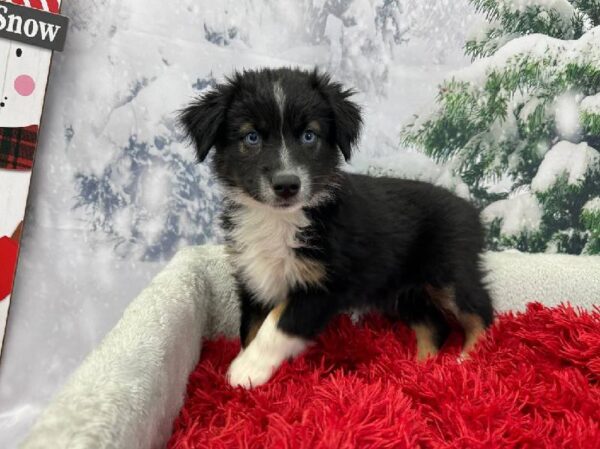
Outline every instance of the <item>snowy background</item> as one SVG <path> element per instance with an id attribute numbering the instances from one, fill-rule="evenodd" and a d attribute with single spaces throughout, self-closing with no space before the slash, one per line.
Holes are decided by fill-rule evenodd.
<path id="1" fill-rule="evenodd" d="M 55 55 L 53 63 L 18 272 L 0 372 L 0 448 L 10 448 L 21 439 L 45 403 L 79 363 L 115 323 L 125 307 L 181 246 L 219 241 L 215 220 L 221 198 L 207 167 L 195 164 L 193 150 L 185 145 L 175 125 L 175 113 L 192 98 L 235 69 L 269 66 L 295 65 L 308 68 L 317 65 L 361 92 L 355 99 L 364 107 L 365 128 L 360 149 L 348 170 L 418 178 L 444 185 L 467 197 L 469 188 L 452 174 L 451 167 L 438 164 L 414 149 L 400 147 L 399 133 L 405 123 L 434 102 L 438 84 L 451 72 L 471 64 L 462 49 L 470 28 L 481 21 L 465 0 L 313 0 L 289 1 L 211 0 L 174 2 L 101 0 L 94 2 L 64 2 L 63 11 L 72 21 L 65 52 Z"/>

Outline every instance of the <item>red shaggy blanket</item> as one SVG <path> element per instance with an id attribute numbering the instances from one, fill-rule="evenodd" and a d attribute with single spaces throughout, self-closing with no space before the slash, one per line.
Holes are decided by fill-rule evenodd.
<path id="1" fill-rule="evenodd" d="M 502 314 L 468 361 L 458 364 L 459 337 L 452 338 L 438 357 L 423 364 L 414 362 L 415 338 L 405 326 L 377 317 L 370 317 L 356 327 L 344 316 L 331 326 L 308 352 L 282 368 L 266 385 L 250 391 L 228 387 L 224 377 L 228 365 L 239 350 L 238 343 L 222 339 L 205 343 L 201 361 L 190 377 L 185 405 L 175 422 L 168 448 L 311 448 L 537 448 L 600 449 L 600 309 L 590 312 L 577 311 L 567 306 L 550 309 L 533 303 L 524 314 Z"/>

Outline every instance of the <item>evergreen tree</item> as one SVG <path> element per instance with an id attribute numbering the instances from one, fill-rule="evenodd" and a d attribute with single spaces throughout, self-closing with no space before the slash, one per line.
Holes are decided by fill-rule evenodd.
<path id="1" fill-rule="evenodd" d="M 470 188 L 474 200 L 483 210 L 483 219 L 489 223 L 489 246 L 493 249 L 514 248 L 531 252 L 600 253 L 597 198 L 600 190 L 600 0 L 470 0 L 478 11 L 484 14 L 487 22 L 465 45 L 465 51 L 475 59 L 471 66 L 455 74 L 440 86 L 435 110 L 430 115 L 418 118 L 403 131 L 403 143 L 417 146 L 436 160 L 453 161 L 457 171 Z"/>
<path id="2" fill-rule="evenodd" d="M 589 238 L 586 245 L 587 252 L 593 254 L 600 254 L 600 197 L 596 197 L 585 203 L 582 214 L 582 220 L 589 233 Z"/>

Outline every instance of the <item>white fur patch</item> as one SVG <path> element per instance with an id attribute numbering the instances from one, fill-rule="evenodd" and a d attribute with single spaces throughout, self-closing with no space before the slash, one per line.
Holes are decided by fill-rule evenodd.
<path id="1" fill-rule="evenodd" d="M 241 193 L 236 195 L 230 192 L 229 198 L 240 204 L 240 208 L 232 214 L 231 219 L 234 225 L 230 235 L 233 241 L 232 262 L 250 290 L 254 295 L 256 300 L 272 306 L 286 300 L 289 289 L 295 286 L 306 287 L 306 261 L 297 257 L 293 249 L 301 247 L 296 237 L 299 231 L 310 224 L 300 205 L 296 208 L 276 209 L 260 203 Z"/>
<path id="2" fill-rule="evenodd" d="M 285 103 L 285 94 L 281 85 L 279 82 L 275 82 L 273 88 L 274 95 L 278 106 L 282 120 L 282 124 L 283 122 L 283 118 Z"/>
<path id="3" fill-rule="evenodd" d="M 232 386 L 241 386 L 245 388 L 255 387 L 268 381 L 277 368 L 287 359 L 296 356 L 306 348 L 307 342 L 300 338 L 287 335 L 277 328 L 278 313 L 271 312 L 264 321 L 256 336 L 248 346 L 238 354 L 230 366 L 227 375 L 229 382 Z"/>
<path id="4" fill-rule="evenodd" d="M 280 134 L 282 143 L 281 151 L 280 151 L 283 170 L 286 171 L 290 169 L 291 165 L 290 157 L 283 132 L 284 117 L 285 101 L 286 99 L 285 94 L 279 82 L 275 82 L 273 86 L 273 91 L 275 99 L 279 109 L 281 122 Z"/>

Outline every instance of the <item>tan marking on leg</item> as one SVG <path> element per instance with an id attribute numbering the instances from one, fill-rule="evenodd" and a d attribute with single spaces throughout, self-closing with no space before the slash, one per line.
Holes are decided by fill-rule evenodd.
<path id="1" fill-rule="evenodd" d="M 278 322 L 285 309 L 287 306 L 287 301 L 285 301 L 280 303 L 276 306 L 273 309 L 270 313 L 277 322 Z"/>
<path id="2" fill-rule="evenodd" d="M 410 326 L 415 332 L 417 347 L 417 361 L 424 361 L 430 357 L 434 356 L 438 353 L 438 349 L 435 343 L 435 332 L 431 326 L 424 324 L 414 324 Z"/>
<path id="3" fill-rule="evenodd" d="M 476 314 L 460 311 L 455 301 L 455 297 L 454 286 L 446 287 L 439 289 L 427 284 L 424 288 L 433 301 L 445 310 L 452 313 L 456 318 L 464 331 L 465 337 L 464 346 L 461 356 L 463 359 L 468 357 L 468 353 L 472 350 L 483 335 L 486 328 L 481 318 Z"/>
<path id="4" fill-rule="evenodd" d="M 459 311 L 455 301 L 455 296 L 454 287 L 450 286 L 442 288 L 436 288 L 426 283 L 425 288 L 427 293 L 433 302 L 440 308 L 448 312 L 451 312 L 454 316 L 458 317 Z"/>
<path id="5" fill-rule="evenodd" d="M 267 316 L 271 314 L 276 321 L 278 322 L 288 302 L 282 302 L 274 308 L 267 314 L 262 317 L 256 317 L 251 325 L 249 332 L 243 347 L 245 347 L 253 341 Z"/>
<path id="6" fill-rule="evenodd" d="M 478 315 L 470 313 L 459 313 L 458 319 L 464 330 L 465 338 L 462 355 L 464 358 L 468 357 L 468 353 L 473 350 L 473 349 L 485 333 L 486 328 L 482 320 Z"/>
<path id="7" fill-rule="evenodd" d="M 242 346 L 244 348 L 248 346 L 254 339 L 256 336 L 266 317 L 266 314 L 265 316 L 257 317 L 253 318 L 248 334 Z"/>
<path id="8" fill-rule="evenodd" d="M 273 374 L 285 360 L 295 357 L 307 347 L 307 341 L 299 337 L 284 333 L 278 327 L 278 322 L 287 304 L 282 303 L 270 312 L 261 326 L 254 339 L 232 362 L 228 370 L 227 375 L 230 385 L 248 388 L 259 386 L 268 381 Z"/>

